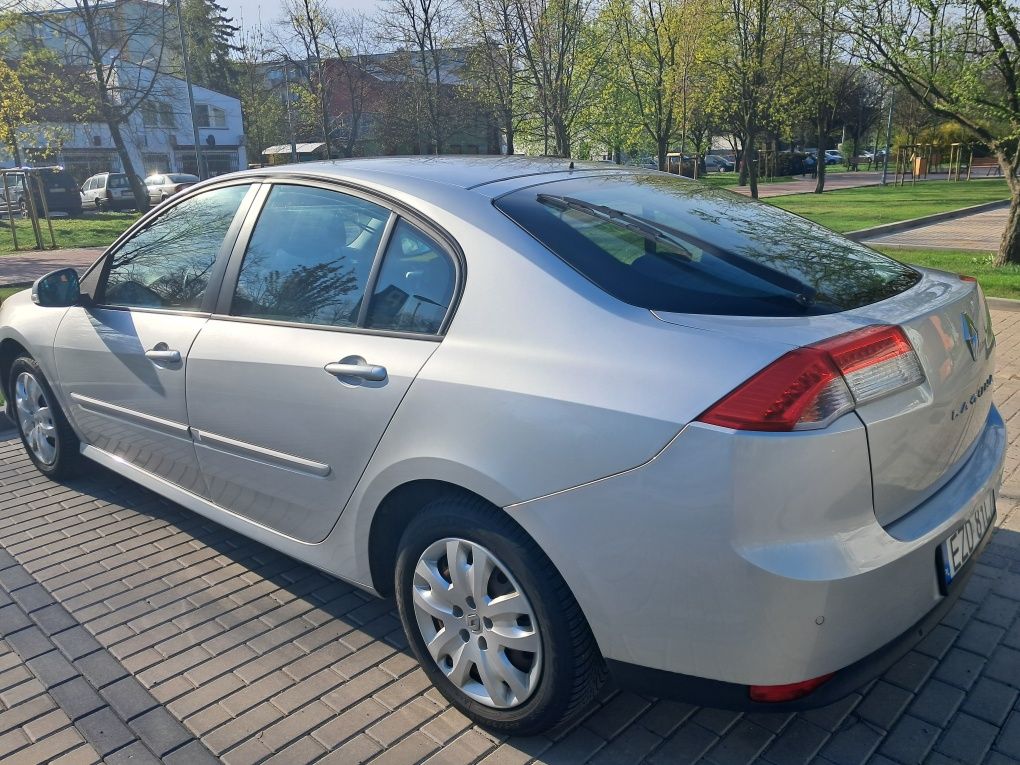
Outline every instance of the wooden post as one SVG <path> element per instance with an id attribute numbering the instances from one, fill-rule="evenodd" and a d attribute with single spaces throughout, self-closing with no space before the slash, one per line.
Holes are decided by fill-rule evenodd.
<path id="1" fill-rule="evenodd" d="M 7 207 L 8 216 L 11 228 L 15 251 L 19 250 L 16 228 L 12 210 L 8 182 L 8 176 L 7 172 L 0 172 L 0 175 L 2 175 L 4 188 L 4 196 Z"/>
<path id="2" fill-rule="evenodd" d="M 50 235 L 52 249 L 56 249 L 56 245 L 54 233 L 45 193 L 44 185 L 39 174 L 37 172 L 34 177 L 41 198 L 45 218 L 47 222 Z"/>

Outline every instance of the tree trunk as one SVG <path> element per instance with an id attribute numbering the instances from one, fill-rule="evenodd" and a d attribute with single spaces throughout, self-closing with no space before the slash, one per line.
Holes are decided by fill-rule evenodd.
<path id="1" fill-rule="evenodd" d="M 816 184 L 814 193 L 822 194 L 824 190 L 826 170 L 824 148 L 826 136 L 825 122 L 819 114 L 816 125 L 817 129 L 816 170 Z"/>
<path id="2" fill-rule="evenodd" d="M 507 118 L 504 129 L 506 144 L 506 153 L 509 157 L 515 154 L 515 149 L 514 142 L 515 134 L 512 116 Z"/>
<path id="3" fill-rule="evenodd" d="M 658 169 L 661 171 L 668 171 L 667 161 L 668 145 L 668 136 L 660 136 L 657 142 L 657 157 Z M 682 175 L 682 166 L 680 169 Z"/>
<path id="4" fill-rule="evenodd" d="M 110 118 L 107 123 L 117 152 L 132 190 L 137 209 L 143 212 L 149 209 L 149 199 L 147 190 L 135 171 L 133 164 L 122 135 L 119 122 Z"/>
<path id="5" fill-rule="evenodd" d="M 758 167 L 757 158 L 755 155 L 755 143 L 756 137 L 753 132 L 748 132 L 745 138 L 744 145 L 745 164 L 747 167 L 747 180 L 749 187 L 750 197 L 753 199 L 758 199 Z"/>
<path id="6" fill-rule="evenodd" d="M 993 265 L 997 267 L 1009 264 L 1020 264 L 1020 176 L 1018 176 L 1018 165 L 1020 165 L 1020 149 L 1013 152 L 1013 156 L 1009 156 L 1003 151 L 997 151 L 996 155 L 1011 193 L 1010 204 L 1006 225 Z"/>
<path id="7" fill-rule="evenodd" d="M 571 152 L 570 139 L 566 126 L 561 118 L 557 115 L 553 115 L 552 119 L 555 142 L 555 150 L 556 156 L 568 158 Z"/>

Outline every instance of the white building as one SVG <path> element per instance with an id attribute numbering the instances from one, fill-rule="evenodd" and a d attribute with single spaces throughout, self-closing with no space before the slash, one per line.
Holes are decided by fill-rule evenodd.
<path id="1" fill-rule="evenodd" d="M 169 48 L 178 32 L 162 28 L 168 18 L 159 16 L 159 23 L 145 19 L 166 12 L 162 6 L 141 0 L 109 0 L 96 6 L 101 12 L 101 30 L 108 38 L 106 59 L 115 79 L 126 85 L 124 93 L 152 92 L 120 129 L 136 172 L 143 177 L 154 172 L 198 172 L 186 82 L 166 72 L 176 52 Z M 97 121 L 52 123 L 20 126 L 18 133 L 22 159 L 29 164 L 64 164 L 80 181 L 97 172 L 124 170 L 106 123 Z M 240 100 L 197 85 L 193 87 L 204 176 L 217 175 L 248 167 Z M 56 4 L 46 11 L 25 15 L 15 39 L 30 39 L 57 53 L 68 68 L 68 82 L 74 82 L 73 72 L 88 72 L 92 67 L 73 39 L 84 32 L 75 13 Z M 14 158 L 0 147 L 0 168 L 13 166 Z M 114 82 L 113 92 L 121 91 Z"/>

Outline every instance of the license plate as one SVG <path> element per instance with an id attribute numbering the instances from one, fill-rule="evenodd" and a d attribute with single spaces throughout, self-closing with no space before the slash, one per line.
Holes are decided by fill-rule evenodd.
<path id="1" fill-rule="evenodd" d="M 944 583 L 947 587 L 964 567 L 994 522 L 995 516 L 994 494 L 988 491 L 969 511 L 963 523 L 940 547 Z"/>
<path id="2" fill-rule="evenodd" d="M 66 189 L 62 187 L 51 187 L 48 191 L 55 193 L 62 193 L 66 191 Z"/>

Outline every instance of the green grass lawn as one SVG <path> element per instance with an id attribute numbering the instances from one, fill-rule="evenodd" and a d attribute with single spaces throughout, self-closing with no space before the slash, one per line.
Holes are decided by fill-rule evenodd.
<path id="1" fill-rule="evenodd" d="M 891 248 L 876 247 L 878 250 L 901 262 L 973 276 L 977 278 L 987 296 L 1014 299 L 1020 299 L 1020 266 L 1009 265 L 998 268 L 992 266 L 993 253 L 988 252 Z"/>
<path id="2" fill-rule="evenodd" d="M 52 218 L 54 237 L 58 248 L 77 247 L 106 247 L 140 216 L 135 212 L 110 212 L 108 213 L 90 214 L 80 218 Z M 30 249 L 36 245 L 30 222 L 24 219 L 16 218 L 15 223 L 19 244 L 22 249 Z M 4 215 L 0 220 L 0 256 L 14 252 L 14 245 L 8 219 Z M 45 245 L 50 248 L 49 229 L 44 219 L 41 223 Z"/>
<path id="3" fill-rule="evenodd" d="M 1008 198 L 1009 194 L 1005 181 L 1000 179 L 963 182 L 929 181 L 910 186 L 876 186 L 830 191 L 820 195 L 809 193 L 769 198 L 764 201 L 808 218 L 838 232 L 847 232 Z"/>

